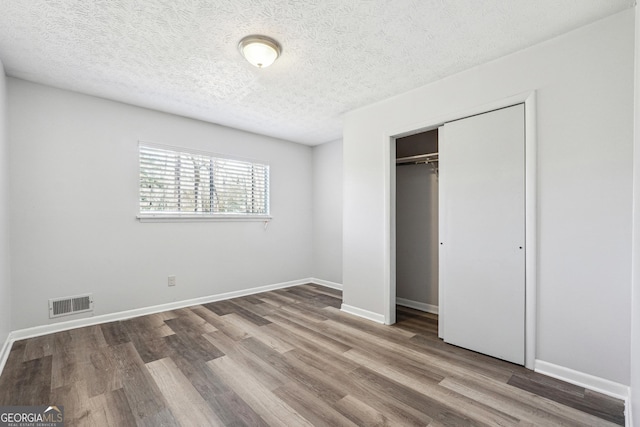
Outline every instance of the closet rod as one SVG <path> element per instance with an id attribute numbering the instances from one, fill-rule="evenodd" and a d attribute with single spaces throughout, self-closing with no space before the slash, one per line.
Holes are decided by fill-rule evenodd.
<path id="1" fill-rule="evenodd" d="M 438 162 L 438 152 L 432 153 L 405 157 L 397 158 L 396 160 L 396 164 L 413 163 L 423 163 Z"/>

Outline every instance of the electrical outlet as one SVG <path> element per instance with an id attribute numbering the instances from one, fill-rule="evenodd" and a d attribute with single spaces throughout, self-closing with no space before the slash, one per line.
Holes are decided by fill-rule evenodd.
<path id="1" fill-rule="evenodd" d="M 169 287 L 174 286 L 176 286 L 176 276 L 174 275 L 169 275 L 168 278 L 168 285 Z"/>

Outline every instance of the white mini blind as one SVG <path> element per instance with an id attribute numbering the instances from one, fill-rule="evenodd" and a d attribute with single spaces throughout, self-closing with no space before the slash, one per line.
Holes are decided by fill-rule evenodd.
<path id="1" fill-rule="evenodd" d="M 211 217 L 222 216 L 269 216 L 269 166 L 265 164 L 222 158 L 178 148 L 155 146 L 140 143 L 139 148 L 140 174 L 140 216 L 190 216 L 199 215 Z"/>

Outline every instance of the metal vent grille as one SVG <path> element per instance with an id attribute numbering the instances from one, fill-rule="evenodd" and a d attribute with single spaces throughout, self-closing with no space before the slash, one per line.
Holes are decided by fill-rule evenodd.
<path id="1" fill-rule="evenodd" d="M 61 298 L 49 299 L 49 317 L 53 318 L 72 314 L 93 311 L 93 299 L 91 294 L 83 295 Z"/>

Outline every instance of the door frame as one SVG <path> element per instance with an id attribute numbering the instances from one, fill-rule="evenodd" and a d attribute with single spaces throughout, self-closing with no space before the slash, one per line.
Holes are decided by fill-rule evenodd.
<path id="1" fill-rule="evenodd" d="M 536 123 L 536 94 L 534 90 L 473 107 L 462 111 L 431 117 L 419 122 L 407 124 L 384 133 L 384 140 L 387 145 L 384 151 L 385 177 L 385 237 L 384 322 L 387 326 L 396 322 L 396 166 L 396 139 L 435 129 L 447 122 L 523 103 L 525 108 L 525 367 L 533 370 L 536 356 L 537 273 L 537 150 Z M 442 313 L 443 289 L 439 288 L 439 312 Z M 439 320 L 439 336 L 442 336 L 442 326 L 446 320 L 442 316 Z"/>

